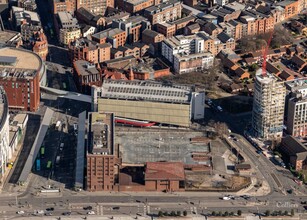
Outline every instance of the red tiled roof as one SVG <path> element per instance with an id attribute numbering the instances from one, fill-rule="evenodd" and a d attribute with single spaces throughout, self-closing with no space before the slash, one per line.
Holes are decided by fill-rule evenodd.
<path id="1" fill-rule="evenodd" d="M 148 162 L 146 163 L 145 180 L 166 180 L 164 179 L 173 180 L 184 180 L 185 178 L 184 167 L 182 162 Z"/>

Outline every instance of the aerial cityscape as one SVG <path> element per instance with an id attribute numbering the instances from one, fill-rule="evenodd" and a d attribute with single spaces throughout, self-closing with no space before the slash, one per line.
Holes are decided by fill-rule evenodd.
<path id="1" fill-rule="evenodd" d="M 307 0 L 70 0 L 0 0 L 0 219 L 58 219 L 128 220 L 132 219 L 267 220 L 307 220 Z"/>

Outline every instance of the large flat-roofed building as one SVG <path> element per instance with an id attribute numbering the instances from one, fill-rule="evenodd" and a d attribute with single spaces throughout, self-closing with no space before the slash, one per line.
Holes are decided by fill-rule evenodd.
<path id="1" fill-rule="evenodd" d="M 193 87 L 182 85 L 166 85 L 160 82 L 146 81 L 140 81 L 136 80 L 132 81 L 118 80 L 104 80 L 102 87 L 93 87 L 92 91 L 93 105 L 94 111 L 103 112 L 114 112 L 115 117 L 119 117 L 129 119 L 144 120 L 160 124 L 185 127 L 189 127 L 192 119 L 200 119 L 204 118 L 204 106 L 205 92 L 195 93 Z"/>
<path id="2" fill-rule="evenodd" d="M 117 163 L 117 158 L 114 147 L 114 117 L 113 113 L 103 113 L 93 112 L 89 114 L 88 151 L 86 157 L 87 170 L 86 177 L 86 189 L 89 191 L 112 191 L 115 184 L 116 169 Z"/>
<path id="3" fill-rule="evenodd" d="M 118 7 L 130 13 L 135 13 L 144 10 L 144 9 L 154 5 L 160 4 L 163 1 L 159 0 L 119 0 L 117 1 L 116 2 Z"/>
<path id="4" fill-rule="evenodd" d="M 7 95 L 9 107 L 13 109 L 17 109 L 27 111 L 35 111 L 39 108 L 40 98 L 40 80 L 42 85 L 46 81 L 45 68 L 41 58 L 36 54 L 30 51 L 13 48 L 4 47 L 0 49 L 0 86 L 4 86 L 3 87 Z"/>

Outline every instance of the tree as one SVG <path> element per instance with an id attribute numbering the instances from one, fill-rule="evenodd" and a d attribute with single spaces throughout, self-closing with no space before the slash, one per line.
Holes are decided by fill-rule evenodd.
<path id="1" fill-rule="evenodd" d="M 230 216 L 234 216 L 234 212 L 230 212 L 229 214 Z"/>
<path id="2" fill-rule="evenodd" d="M 225 211 L 224 216 L 229 216 L 229 212 L 227 211 Z"/>
<path id="3" fill-rule="evenodd" d="M 159 211 L 158 214 L 159 217 L 163 217 L 163 212 L 161 211 Z"/>
<path id="4" fill-rule="evenodd" d="M 163 214 L 164 216 L 168 216 L 169 214 L 166 210 Z"/>
<path id="5" fill-rule="evenodd" d="M 170 216 L 176 216 L 176 212 L 175 211 L 171 211 Z"/>
<path id="6" fill-rule="evenodd" d="M 287 216 L 288 216 L 288 211 L 284 211 L 284 215 Z"/>
<path id="7" fill-rule="evenodd" d="M 183 212 L 184 217 L 185 216 L 187 216 L 187 211 L 185 209 Z"/>
<path id="8" fill-rule="evenodd" d="M 265 213 L 266 216 L 270 216 L 270 210 L 266 210 Z"/>
<path id="9" fill-rule="evenodd" d="M 294 209 L 291 209 L 291 216 L 295 216 L 293 215 L 295 214 Z"/>
<path id="10" fill-rule="evenodd" d="M 220 210 L 218 213 L 218 216 L 222 216 L 222 212 Z"/>
<path id="11" fill-rule="evenodd" d="M 181 211 L 177 211 L 177 216 L 181 216 Z"/>
<path id="12" fill-rule="evenodd" d="M 216 216 L 216 212 L 214 211 L 213 210 L 211 214 L 213 215 L 211 216 Z"/>
<path id="13" fill-rule="evenodd" d="M 242 211 L 240 210 L 237 211 L 238 216 L 241 216 L 242 215 Z"/>

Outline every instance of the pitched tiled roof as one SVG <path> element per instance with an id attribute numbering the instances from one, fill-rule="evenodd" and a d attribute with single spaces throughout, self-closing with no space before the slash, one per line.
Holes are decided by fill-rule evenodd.
<path id="1" fill-rule="evenodd" d="M 294 55 L 291 60 L 291 61 L 297 65 L 299 67 L 303 66 L 306 62 L 301 58 L 299 56 L 295 55 Z"/>
<path id="2" fill-rule="evenodd" d="M 220 32 L 222 33 L 218 34 L 217 38 L 222 42 L 225 43 L 230 39 L 231 39 L 231 37 L 225 33 L 224 32 Z"/>
<path id="3" fill-rule="evenodd" d="M 146 163 L 145 180 L 157 180 L 161 179 L 166 180 L 164 179 L 175 180 L 184 180 L 185 178 L 184 167 L 182 162 L 148 162 Z"/>

